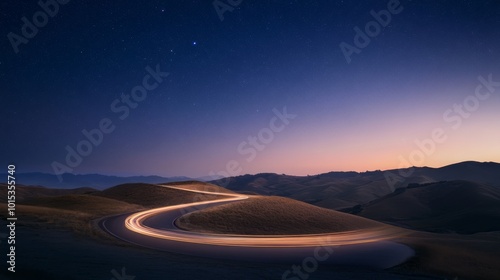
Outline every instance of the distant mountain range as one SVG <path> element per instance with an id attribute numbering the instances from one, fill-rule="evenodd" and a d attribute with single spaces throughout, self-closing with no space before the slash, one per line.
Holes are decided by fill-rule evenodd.
<path id="1" fill-rule="evenodd" d="M 443 181 L 460 180 L 468 181 L 495 187 L 500 187 L 500 164 L 492 162 L 479 162 L 467 161 L 438 168 L 422 167 L 416 167 L 409 169 L 398 169 L 383 171 L 355 172 L 332 172 L 310 176 L 300 176 L 280 175 L 272 173 L 265 173 L 253 175 L 245 175 L 217 180 L 210 182 L 234 191 L 258 194 L 283 196 L 313 204 L 322 207 L 340 210 L 362 205 L 383 197 L 409 185 Z"/>
<path id="2" fill-rule="evenodd" d="M 58 177 L 52 174 L 34 172 L 32 173 L 20 173 L 16 174 L 16 183 L 23 185 L 41 186 L 53 188 L 67 189 L 74 188 L 88 187 L 96 189 L 103 189 L 126 183 L 146 183 L 153 184 L 192 180 L 203 181 L 213 180 L 212 177 L 191 178 L 183 176 L 172 177 L 150 176 L 138 176 L 124 177 L 95 174 L 81 174 L 83 175 L 65 174 L 62 175 L 62 179 L 60 182 Z M 1 176 L 6 177 L 7 175 L 2 174 Z"/>
<path id="3" fill-rule="evenodd" d="M 223 178 L 210 182 L 237 192 L 244 192 L 267 195 L 275 195 L 287 197 L 331 209 L 344 209 L 368 203 L 392 193 L 399 188 L 404 188 L 411 184 L 418 184 L 454 180 L 463 180 L 500 188 L 500 164 L 492 162 L 479 162 L 467 161 L 439 168 L 421 167 L 415 167 L 411 169 L 411 175 L 408 169 L 398 169 L 383 171 L 353 172 L 332 172 L 309 176 L 294 176 L 282 174 L 269 173 Z M 153 184 L 192 180 L 205 181 L 214 180 L 208 177 L 192 178 L 182 176 L 172 177 L 150 176 L 140 176 L 124 177 L 95 174 L 84 174 L 80 175 L 64 174 L 61 182 L 54 174 L 36 173 L 16 173 L 16 180 L 18 184 L 64 189 L 88 187 L 96 189 L 104 189 L 126 183 L 146 183 Z"/>

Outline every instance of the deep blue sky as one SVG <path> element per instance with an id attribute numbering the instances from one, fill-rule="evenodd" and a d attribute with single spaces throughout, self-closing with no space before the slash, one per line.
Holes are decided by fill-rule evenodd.
<path id="1" fill-rule="evenodd" d="M 356 25 L 362 29 L 372 18 L 369 11 L 387 9 L 387 1 L 268 1 L 261 3 L 244 1 L 220 20 L 211 1 L 72 1 L 59 7 L 58 13 L 26 44 L 21 44 L 16 55 L 8 38 L 9 31 L 21 35 L 22 17 L 32 20 L 34 14 L 41 9 L 35 1 L 5 2 L 0 4 L 2 39 L 0 53 L 1 126 L 3 138 L 0 153 L 3 163 L 15 162 L 20 171 L 53 172 L 53 162 L 65 164 L 66 145 L 76 149 L 77 143 L 85 139 L 81 131 L 97 128 L 101 119 L 108 117 L 116 128 L 71 170 L 75 173 L 97 173 L 127 175 L 143 174 L 202 176 L 227 169 L 227 163 L 234 159 L 238 173 L 276 172 L 301 175 L 337 170 L 358 170 L 394 168 L 402 164 L 398 157 L 408 158 L 417 147 L 414 141 L 429 138 L 434 128 L 442 128 L 447 137 L 420 164 L 435 166 L 463 160 L 500 161 L 500 96 L 500 88 L 486 100 L 481 100 L 478 108 L 455 129 L 456 121 L 443 120 L 443 113 L 474 93 L 480 75 L 500 81 L 500 1 L 400 1 L 403 8 L 377 36 L 347 63 L 339 45 L 342 41 L 353 45 Z M 143 82 L 147 65 L 171 74 L 122 120 L 109 108 L 113 101 Z M 275 108 L 282 112 L 285 105 L 289 113 L 297 116 L 260 151 L 247 145 L 247 154 L 238 152 L 239 145 L 269 126 Z M 251 159 L 249 148 L 257 151 Z"/>

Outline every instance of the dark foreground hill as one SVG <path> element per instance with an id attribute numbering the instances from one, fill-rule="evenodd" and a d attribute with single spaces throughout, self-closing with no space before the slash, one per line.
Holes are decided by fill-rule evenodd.
<path id="1" fill-rule="evenodd" d="M 379 199 L 362 206 L 358 214 L 368 218 L 422 230 L 440 232 L 474 233 L 479 232 L 500 231 L 500 224 L 495 221 L 500 221 L 500 189 L 486 185 L 465 181 L 447 181 L 420 185 L 416 184 L 395 193 Z"/>

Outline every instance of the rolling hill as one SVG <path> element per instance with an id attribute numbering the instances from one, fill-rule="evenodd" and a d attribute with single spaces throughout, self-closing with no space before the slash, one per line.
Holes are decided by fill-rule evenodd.
<path id="1" fill-rule="evenodd" d="M 249 192 L 264 195 L 274 195 L 287 197 L 309 203 L 314 205 L 337 210 L 353 207 L 360 204 L 364 204 L 392 193 L 399 188 L 405 188 L 408 184 L 417 183 L 427 183 L 448 180 L 468 180 L 500 188 L 500 164 L 491 162 L 482 163 L 468 161 L 439 168 L 419 167 L 414 167 L 411 176 L 403 177 L 409 170 L 399 169 L 383 171 L 351 172 L 332 172 L 311 176 L 298 176 L 280 175 L 272 173 L 264 173 L 253 175 L 243 175 L 210 182 L 238 192 Z"/>
<path id="2" fill-rule="evenodd" d="M 309 234 L 326 233 L 380 227 L 384 227 L 384 224 L 364 218 L 344 213 L 318 207 L 305 203 L 282 197 L 269 197 L 257 196 L 241 201 L 217 206 L 187 214 L 177 220 L 176 225 L 184 229 L 193 231 L 215 233 L 264 235 L 277 234 Z"/>
<path id="3" fill-rule="evenodd" d="M 192 178 L 181 176 L 172 177 L 152 176 L 138 176 L 124 177 L 95 174 L 65 174 L 61 175 L 61 180 L 56 176 L 57 175 L 37 172 L 33 172 L 29 173 L 16 173 L 16 179 L 17 183 L 22 185 L 43 186 L 52 188 L 67 189 L 83 187 L 89 187 L 102 190 L 103 189 L 126 183 L 145 183 L 154 184 L 193 180 Z M 205 177 L 195 178 L 199 181 L 207 181 L 215 179 L 209 176 Z M 6 174 L 0 174 L 6 177 Z"/>
<path id="4" fill-rule="evenodd" d="M 23 220 L 23 224 L 38 227 L 56 227 L 69 228 L 82 234 L 96 236 L 103 236 L 102 232 L 93 226 L 92 221 L 105 216 L 142 210 L 150 208 L 171 205 L 217 199 L 217 195 L 190 192 L 178 189 L 171 189 L 151 184 L 131 184 L 120 185 L 101 191 L 90 188 L 64 189 L 54 189 L 32 186 L 16 186 L 17 215 Z M 232 192 L 208 183 L 190 181 L 192 182 L 168 183 L 181 188 L 207 190 L 216 190 L 222 192 Z M 2 184 L 0 190 L 2 194 L 0 202 L 0 208 L 7 209 L 7 186 Z M 1 213 L 8 213 L 6 210 Z"/>
<path id="5" fill-rule="evenodd" d="M 32 186 L 16 185 L 16 203 L 22 203 L 28 200 L 36 198 L 66 195 L 75 194 L 84 194 L 94 192 L 98 190 L 86 187 L 81 188 L 67 189 L 57 189 L 49 188 L 38 186 Z M 7 200 L 7 193 L 8 189 L 6 184 L 0 184 L 0 203 L 5 203 Z"/>
<path id="6" fill-rule="evenodd" d="M 434 183 L 412 185 L 395 193 L 371 202 L 360 207 L 358 215 L 372 219 L 395 224 L 416 229 L 437 232 L 455 232 L 469 234 L 479 232 L 500 231 L 500 224 L 495 221 L 500 221 L 500 189 L 495 187 L 466 181 L 445 181 Z"/>
<path id="7" fill-rule="evenodd" d="M 150 208 L 186 203 L 198 201 L 212 200 L 217 198 L 219 196 L 209 194 L 195 193 L 181 190 L 166 188 L 159 185 L 136 183 L 131 183 L 129 184 L 123 184 L 98 192 L 92 193 L 92 195 L 102 197 L 113 199 Z M 174 185 L 185 186 L 193 185 L 194 184 L 182 183 L 173 184 Z M 200 188 L 206 188 L 211 184 L 200 183 Z M 211 185 L 216 189 L 220 189 L 220 187 Z"/>

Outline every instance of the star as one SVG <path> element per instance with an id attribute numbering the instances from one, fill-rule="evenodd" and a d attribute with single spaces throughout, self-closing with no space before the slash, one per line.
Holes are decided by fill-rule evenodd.
<path id="1" fill-rule="evenodd" d="M 197 42 L 195 41 L 191 44 L 196 45 L 197 45 Z"/>

